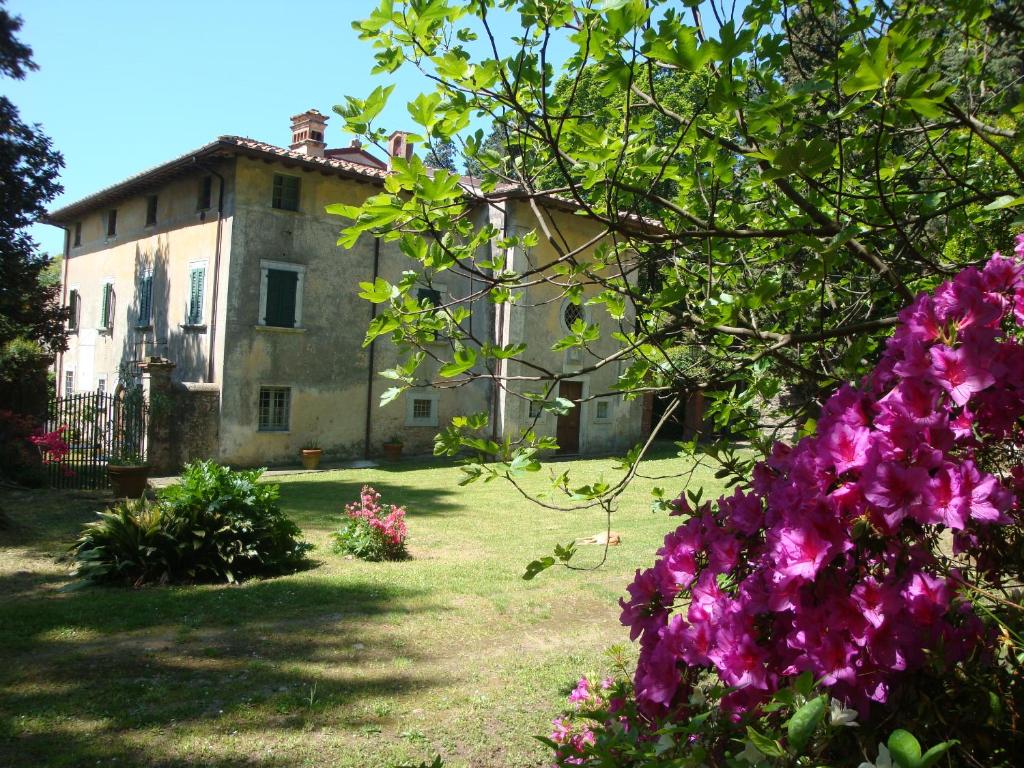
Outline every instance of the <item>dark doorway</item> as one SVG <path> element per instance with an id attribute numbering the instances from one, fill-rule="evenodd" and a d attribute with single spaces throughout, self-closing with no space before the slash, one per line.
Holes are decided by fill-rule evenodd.
<path id="1" fill-rule="evenodd" d="M 575 406 L 564 415 L 559 415 L 557 420 L 556 435 L 559 446 L 558 454 L 579 454 L 579 438 L 581 418 L 581 411 L 582 383 L 574 381 L 561 381 L 559 385 L 559 397 L 572 401 Z"/>

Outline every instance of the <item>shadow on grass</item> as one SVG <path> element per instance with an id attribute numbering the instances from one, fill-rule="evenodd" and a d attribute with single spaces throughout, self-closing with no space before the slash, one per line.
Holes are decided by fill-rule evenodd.
<path id="1" fill-rule="evenodd" d="M 83 765 L 117 758 L 121 765 L 202 765 L 202 761 L 161 761 L 161 756 L 142 754 L 132 733 L 138 730 L 188 728 L 219 739 L 227 727 L 236 732 L 299 729 L 323 707 L 347 712 L 345 726 L 358 727 L 362 721 L 352 703 L 430 687 L 440 682 L 416 672 L 417 649 L 399 644 L 384 630 L 388 624 L 434 608 L 420 608 L 416 591 L 396 586 L 318 580 L 304 576 L 249 583 L 236 587 L 153 588 L 133 591 L 96 587 L 45 599 L 0 601 L 0 656 L 7 661 L 0 670 L 0 765 Z M 208 763 L 229 766 L 263 765 L 240 755 Z M 398 656 L 410 661 L 400 669 L 389 662 Z"/>
<path id="2" fill-rule="evenodd" d="M 444 486 L 439 479 L 436 485 L 428 485 L 426 477 L 422 486 L 369 479 L 358 481 L 335 479 L 308 480 L 304 479 L 288 480 L 280 483 L 280 497 L 282 508 L 302 528 L 308 527 L 333 530 L 339 526 L 343 516 L 345 505 L 358 500 L 363 484 L 371 485 L 380 493 L 382 503 L 404 506 L 410 518 L 458 514 L 467 512 L 462 505 L 453 501 L 457 495 L 450 486 Z"/>

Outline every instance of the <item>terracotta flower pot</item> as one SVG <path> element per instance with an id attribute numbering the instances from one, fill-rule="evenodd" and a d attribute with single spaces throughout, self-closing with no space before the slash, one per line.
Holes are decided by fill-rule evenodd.
<path id="1" fill-rule="evenodd" d="M 403 444 L 401 443 L 389 443 L 391 442 L 382 444 L 384 456 L 388 461 L 397 461 L 401 459 Z"/>
<path id="2" fill-rule="evenodd" d="M 305 469 L 313 470 L 318 468 L 323 453 L 322 449 L 301 449 L 301 458 L 302 464 Z"/>
<path id="3" fill-rule="evenodd" d="M 108 465 L 107 469 L 113 494 L 118 498 L 141 498 L 146 488 L 150 469 L 148 465 L 137 466 L 133 465 Z"/>

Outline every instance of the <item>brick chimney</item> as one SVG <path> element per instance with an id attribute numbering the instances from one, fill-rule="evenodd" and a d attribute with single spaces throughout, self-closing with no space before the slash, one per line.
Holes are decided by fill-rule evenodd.
<path id="1" fill-rule="evenodd" d="M 328 117 L 313 108 L 291 118 L 292 142 L 289 148 L 293 151 L 313 157 L 323 157 L 326 146 L 324 139 Z"/>
<path id="2" fill-rule="evenodd" d="M 402 131 L 396 131 L 389 136 L 388 147 L 389 160 L 388 167 L 392 169 L 394 159 L 401 158 L 407 161 L 411 159 L 413 154 L 413 144 L 408 139 L 409 134 Z"/>

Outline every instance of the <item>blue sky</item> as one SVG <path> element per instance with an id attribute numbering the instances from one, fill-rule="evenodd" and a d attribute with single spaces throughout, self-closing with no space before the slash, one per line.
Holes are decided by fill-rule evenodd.
<path id="1" fill-rule="evenodd" d="M 223 0 L 151 2 L 136 0 L 8 0 L 7 10 L 24 18 L 20 39 L 32 47 L 39 69 L 20 82 L 4 80 L 0 85 L 19 108 L 24 121 L 40 123 L 67 163 L 61 179 L 66 191 L 52 206 L 58 207 L 202 145 L 222 134 L 243 135 L 283 146 L 290 142 L 289 117 L 313 106 L 326 114 L 347 95 L 365 96 L 379 83 L 395 82 L 396 89 L 380 124 L 389 129 L 414 129 L 404 104 L 429 86 L 410 68 L 389 79 L 371 78 L 372 46 L 360 40 L 349 24 L 368 15 L 376 3 L 366 0 L 280 2 Z M 31 232 L 46 253 L 59 253 L 64 245 L 62 231 L 38 224 Z M 343 133 L 336 115 L 328 127 L 329 146 L 347 145 L 351 138 Z"/>

